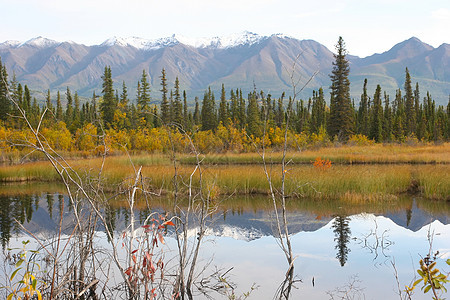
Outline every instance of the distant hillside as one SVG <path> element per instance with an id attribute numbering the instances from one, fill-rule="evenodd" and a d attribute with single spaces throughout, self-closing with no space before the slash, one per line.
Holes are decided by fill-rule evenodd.
<path id="1" fill-rule="evenodd" d="M 99 45 L 87 46 L 71 42 L 59 42 L 40 37 L 32 39 L 24 43 L 9 41 L 0 44 L 0 56 L 11 77 L 14 72 L 18 81 L 29 86 L 38 95 L 49 88 L 53 91 L 59 90 L 63 91 L 67 87 L 85 97 L 90 97 L 95 90 L 98 95 L 101 91 L 101 78 L 105 65 L 111 66 L 116 89 L 120 89 L 123 80 L 128 85 L 130 97 L 134 98 L 137 83 L 144 68 L 150 75 L 153 99 L 159 99 L 160 79 L 161 69 L 165 67 L 169 83 L 173 83 L 176 76 L 180 78 L 181 88 L 186 90 L 190 99 L 194 96 L 201 96 L 209 85 L 214 91 L 219 91 L 221 84 L 225 84 L 227 91 L 232 88 L 241 88 L 246 93 L 255 87 L 277 97 L 283 92 L 292 93 L 291 74 L 294 63 L 296 67 L 294 77 L 295 81 L 300 80 L 299 86 L 303 85 L 314 73 L 318 73 L 300 96 L 305 99 L 312 95 L 311 91 L 320 87 L 327 89 L 330 84 L 329 77 L 333 60 L 333 53 L 323 45 L 312 40 L 300 40 L 283 35 L 261 36 L 247 32 L 238 35 L 198 40 L 175 36 L 153 40 L 147 40 L 139 38 L 112 38 Z M 373 94 L 376 84 L 381 84 L 382 88 L 393 96 L 396 89 L 403 88 L 405 68 L 408 67 L 414 84 L 418 81 L 423 97 L 428 89 L 439 104 L 447 104 L 450 91 L 450 44 L 443 44 L 437 49 L 415 38 L 411 38 L 396 45 L 386 52 L 362 58 L 349 55 L 351 70 L 350 76 L 352 96 L 358 104 L 365 77 L 369 80 L 369 93 Z"/>

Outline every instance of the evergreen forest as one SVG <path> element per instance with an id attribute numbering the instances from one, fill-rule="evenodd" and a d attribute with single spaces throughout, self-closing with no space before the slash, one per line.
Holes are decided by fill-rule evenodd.
<path id="1" fill-rule="evenodd" d="M 387 94 L 379 84 L 374 91 L 367 90 L 367 78 L 361 88 L 360 99 L 350 99 L 349 65 L 344 42 L 340 37 L 336 47 L 335 60 L 330 78 L 330 94 L 326 95 L 322 88 L 314 91 L 309 99 L 296 99 L 295 89 L 302 88 L 294 85 L 293 90 L 279 95 L 272 95 L 256 88 L 246 96 L 240 89 L 222 87 L 218 97 L 209 87 L 205 90 L 203 98 L 190 99 L 185 91 L 181 91 L 178 77 L 171 83 L 162 68 L 159 87 L 150 87 L 148 75 L 144 69 L 137 85 L 137 95 L 128 95 L 128 89 L 124 82 L 119 90 L 115 89 L 110 67 L 104 67 L 102 91 L 98 96 L 95 92 L 89 101 L 80 101 L 78 94 L 68 88 L 64 91 L 58 91 L 54 100 L 48 90 L 45 103 L 41 106 L 31 95 L 29 88 L 16 80 L 14 75 L 10 76 L 0 59 L 0 138 L 1 148 L 10 151 L 21 147 L 15 141 L 33 138 L 23 118 L 18 118 L 18 110 L 14 102 L 24 110 L 27 118 L 33 127 L 39 126 L 40 133 L 54 150 L 81 151 L 93 154 L 104 151 L 105 142 L 111 151 L 122 149 L 155 152 L 166 152 L 170 146 L 169 138 L 173 140 L 177 151 L 189 152 L 187 137 L 191 138 L 201 151 L 222 153 L 229 151 L 238 153 L 253 151 L 255 144 L 278 150 L 283 146 L 286 125 L 289 129 L 287 139 L 288 147 L 293 150 L 347 143 L 359 144 L 390 143 L 444 142 L 450 140 L 450 98 L 447 106 L 437 105 L 429 91 L 421 92 L 418 83 L 413 83 L 408 68 L 406 68 L 403 89 L 398 89 L 394 95 Z M 158 100 L 150 98 L 150 89 L 158 89 L 162 96 Z"/>

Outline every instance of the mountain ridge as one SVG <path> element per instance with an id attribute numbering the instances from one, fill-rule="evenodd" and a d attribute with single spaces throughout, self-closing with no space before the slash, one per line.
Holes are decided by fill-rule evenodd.
<path id="1" fill-rule="evenodd" d="M 105 66 L 111 66 L 115 88 L 120 89 L 123 80 L 128 85 L 130 98 L 134 99 L 136 86 L 144 68 L 149 74 L 153 99 L 159 99 L 159 85 L 161 69 L 165 67 L 170 86 L 177 75 L 182 88 L 186 90 L 190 99 L 200 95 L 210 86 L 215 92 L 220 91 L 222 82 L 229 89 L 241 88 L 245 94 L 255 87 L 278 98 L 284 90 L 288 94 L 292 92 L 292 79 L 300 78 L 297 89 L 303 85 L 317 72 L 300 96 L 304 99 L 312 97 L 312 90 L 322 87 L 327 90 L 330 84 L 329 77 L 334 59 L 331 51 L 323 45 L 313 40 L 301 40 L 281 34 L 262 36 L 246 31 L 239 34 L 222 37 L 195 39 L 174 35 L 170 37 L 151 40 L 136 37 L 128 38 L 113 37 L 98 45 L 87 46 L 70 41 L 60 42 L 41 37 L 36 37 L 25 42 L 11 41 L 0 43 L 0 56 L 10 75 L 15 74 L 18 81 L 29 86 L 38 95 L 49 88 L 53 91 L 66 89 L 77 90 L 81 96 L 89 97 L 95 91 L 98 95 L 101 90 L 101 78 Z M 385 52 L 361 58 L 356 56 L 348 55 L 350 66 L 351 95 L 358 104 L 364 78 L 368 78 L 369 95 L 374 92 L 377 83 L 393 97 L 396 89 L 403 87 L 405 68 L 409 69 L 413 83 L 418 82 L 422 93 L 428 90 L 439 104 L 446 104 L 450 93 L 450 45 L 445 43 L 435 48 L 421 41 L 416 36 L 395 45 Z M 291 78 L 292 68 L 296 66 L 293 78 Z"/>

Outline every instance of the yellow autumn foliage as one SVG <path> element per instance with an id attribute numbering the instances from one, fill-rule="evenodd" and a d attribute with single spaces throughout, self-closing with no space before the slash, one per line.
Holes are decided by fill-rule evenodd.
<path id="1" fill-rule="evenodd" d="M 73 143 L 72 136 L 70 132 L 67 128 L 65 122 L 59 121 L 56 125 L 50 128 L 42 128 L 41 132 L 44 139 L 52 149 L 56 150 L 71 151 Z"/>

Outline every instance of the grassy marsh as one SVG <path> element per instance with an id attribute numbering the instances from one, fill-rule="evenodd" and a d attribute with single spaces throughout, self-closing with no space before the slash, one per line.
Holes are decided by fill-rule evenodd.
<path id="1" fill-rule="evenodd" d="M 341 199 L 351 202 L 386 200 L 394 199 L 405 193 L 413 194 L 427 198 L 450 201 L 450 142 L 439 145 L 423 145 L 409 146 L 393 144 L 383 145 L 334 147 L 288 153 L 287 157 L 290 161 L 286 182 L 286 190 L 291 197 L 315 199 Z M 241 195 L 266 194 L 270 191 L 264 174 L 260 156 L 256 153 L 225 153 L 205 156 L 203 161 L 204 179 L 203 184 L 205 191 L 210 191 L 213 195 L 224 194 L 236 194 Z M 174 170 L 168 155 L 160 154 L 136 154 L 131 156 L 123 155 L 108 156 L 105 163 L 102 180 L 113 189 L 124 180 L 133 175 L 133 165 L 143 166 L 143 173 L 149 180 L 154 189 L 169 193 L 172 189 Z M 39 161 L 0 166 L 0 182 L 57 182 L 60 178 L 47 161 Z M 84 176 L 97 177 L 97 173 L 102 164 L 102 159 L 97 157 L 80 159 L 73 157 L 67 161 Z M 281 187 L 281 171 L 279 163 L 283 153 L 267 151 L 266 158 L 274 187 Z M 194 157 L 181 153 L 177 158 L 179 163 L 178 175 L 181 182 L 186 184 L 193 169 Z M 332 160 L 331 168 L 315 168 L 312 163 L 317 157 Z M 198 173 L 194 177 L 194 186 L 198 185 Z"/>
<path id="2" fill-rule="evenodd" d="M 298 151 L 292 151 L 288 152 L 287 157 L 297 164 L 309 164 L 317 157 L 330 159 L 335 164 L 450 164 L 450 143 L 434 144 L 421 144 L 409 146 L 404 144 L 393 144 L 376 144 L 364 146 L 359 146 L 345 145 L 337 147 L 328 147 Z M 226 153 L 211 153 L 204 156 L 204 163 L 209 164 L 261 164 L 261 158 L 256 152 L 244 153 L 236 153 L 228 152 Z M 170 165 L 171 161 L 168 154 L 161 153 L 149 154 L 144 152 L 134 151 L 130 153 L 131 159 L 136 165 Z M 1 153 L 0 160 L 4 165 L 11 164 L 21 164 L 25 155 L 26 157 L 25 161 L 32 162 L 45 160 L 44 156 L 37 152 L 30 153 L 23 151 L 15 151 L 11 152 Z M 60 153 L 62 156 L 72 161 L 79 160 L 95 160 L 100 158 L 93 156 L 86 156 L 86 152 L 76 151 L 68 151 Z M 115 151 L 111 153 L 110 158 L 123 165 L 129 165 L 129 157 L 120 151 Z M 282 152 L 266 149 L 266 161 L 281 162 Z M 177 154 L 178 161 L 182 164 L 195 164 L 195 157 L 189 154 Z"/>
<path id="3" fill-rule="evenodd" d="M 292 198 L 321 199 L 340 199 L 350 202 L 385 201 L 395 199 L 403 194 L 412 194 L 430 199 L 450 201 L 450 166 L 445 164 L 431 164 L 427 165 L 417 164 L 390 164 L 386 165 L 372 164 L 344 165 L 335 164 L 327 169 L 316 168 L 311 164 L 291 164 L 288 169 L 286 180 L 286 191 Z M 204 175 L 204 180 L 203 184 L 205 191 L 210 191 L 214 196 L 219 194 L 226 195 L 235 194 L 239 195 L 268 194 L 269 188 L 262 165 L 207 165 L 203 167 Z M 9 166 L 0 168 L 0 180 L 4 182 L 38 181 L 51 182 L 57 182 L 59 178 L 48 162 L 36 162 L 21 165 Z M 155 191 L 171 192 L 174 173 L 173 167 L 168 164 L 152 164 L 143 166 L 143 175 L 148 178 Z M 124 157 L 112 157 L 107 159 L 104 168 L 103 179 L 105 183 L 113 188 L 124 180 L 133 176 L 133 169 Z M 86 176 L 96 176 L 101 164 L 101 159 L 88 159 L 71 161 L 74 168 Z M 182 186 L 187 184 L 190 175 L 194 168 L 190 165 L 180 165 L 178 169 L 178 177 Z M 281 187 L 281 169 L 279 164 L 269 165 L 269 171 L 275 188 Z M 194 186 L 198 186 L 198 172 L 194 177 Z"/>

